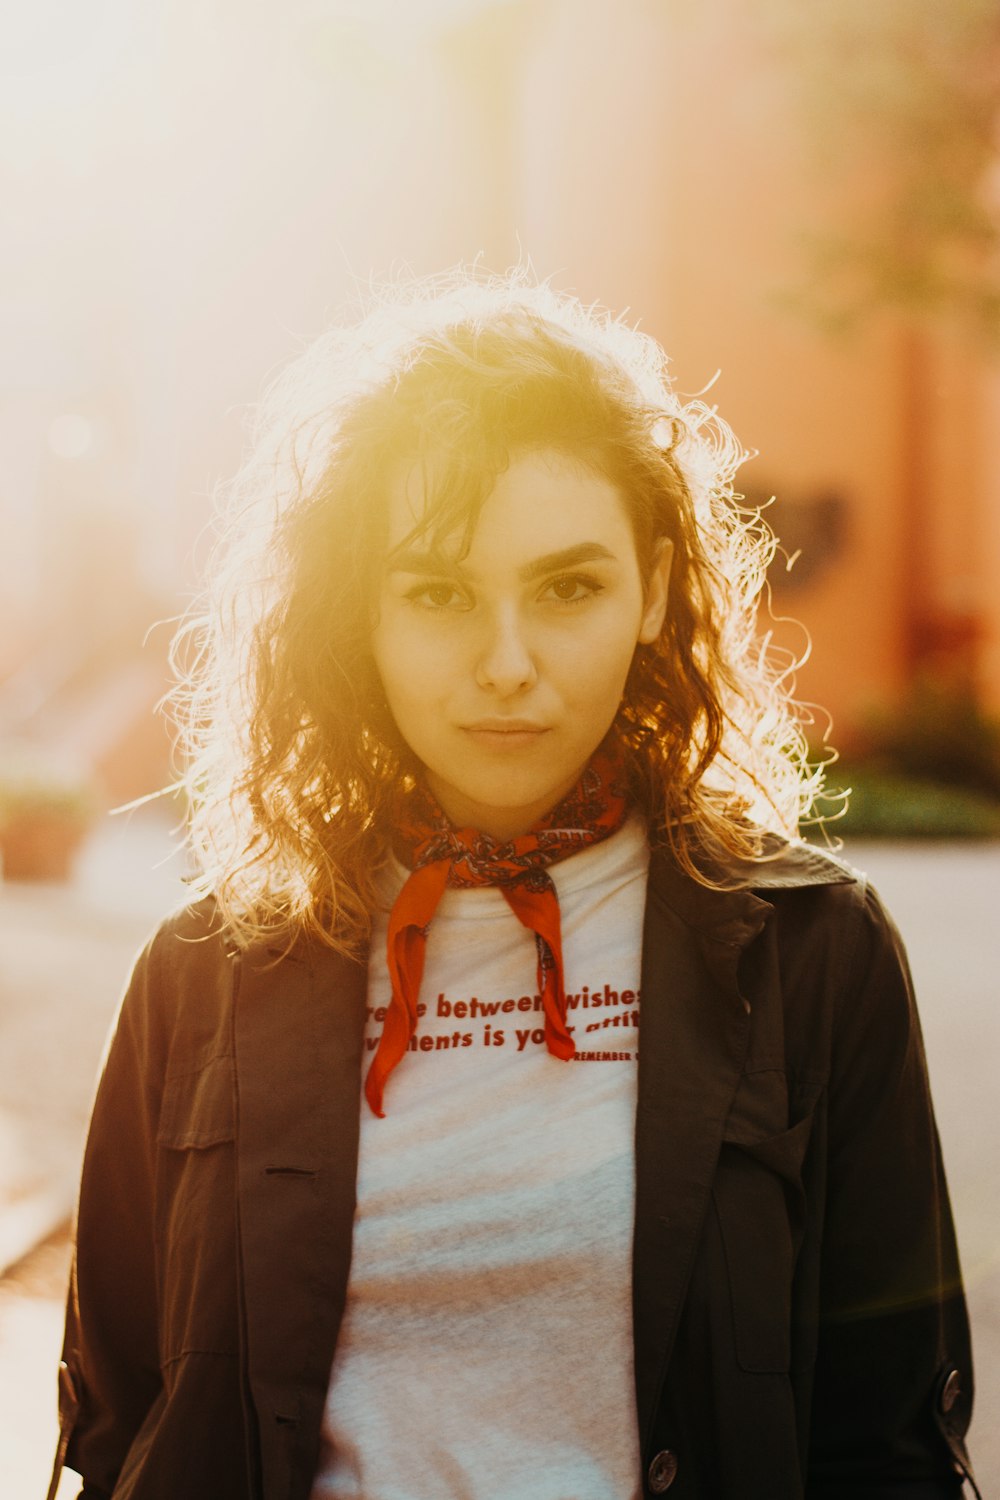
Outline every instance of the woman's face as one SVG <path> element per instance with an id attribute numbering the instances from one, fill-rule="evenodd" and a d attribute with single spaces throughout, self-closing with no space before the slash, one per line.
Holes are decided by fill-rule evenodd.
<path id="1" fill-rule="evenodd" d="M 671 549 L 666 543 L 647 588 L 643 587 L 632 530 L 621 493 L 606 478 L 553 449 L 515 455 L 482 507 L 468 554 L 458 562 L 459 538 L 435 551 L 429 536 L 401 545 L 425 511 L 420 470 L 401 476 L 391 488 L 388 550 L 380 586 L 378 623 L 372 636 L 375 662 L 398 729 L 424 768 L 427 783 L 451 821 L 504 839 L 526 831 L 568 792 L 615 719 L 636 644 L 655 640 L 665 614 Z"/>

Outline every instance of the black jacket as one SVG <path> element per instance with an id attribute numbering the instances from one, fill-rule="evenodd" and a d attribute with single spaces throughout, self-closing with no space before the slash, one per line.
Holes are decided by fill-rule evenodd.
<path id="1" fill-rule="evenodd" d="M 715 1500 L 943 1500 L 960 1492 L 972 1387 L 968 1327 L 917 1018 L 900 940 L 872 893 L 845 867 L 800 845 L 748 869 L 739 889 L 706 890 L 657 853 L 651 864 L 644 941 L 636 1138 L 636 1202 L 633 1273 L 636 1392 L 642 1452 L 641 1493 Z M 280 960 L 265 948 L 237 954 L 212 927 L 213 908 L 203 904 L 166 923 L 138 960 L 106 1062 L 85 1159 L 62 1377 L 63 1444 L 69 1464 L 84 1474 L 86 1499 L 114 1494 L 117 1500 L 307 1500 L 350 1265 L 366 980 L 364 967 L 307 944 Z"/>

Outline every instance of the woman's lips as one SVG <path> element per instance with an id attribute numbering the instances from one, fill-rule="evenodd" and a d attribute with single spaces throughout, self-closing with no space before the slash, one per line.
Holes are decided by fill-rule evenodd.
<path id="1" fill-rule="evenodd" d="M 476 743 L 485 748 L 510 751 L 535 745 L 548 731 L 547 726 L 532 724 L 525 721 L 512 721 L 508 724 L 501 721 L 488 721 L 464 726 L 464 732 Z"/>

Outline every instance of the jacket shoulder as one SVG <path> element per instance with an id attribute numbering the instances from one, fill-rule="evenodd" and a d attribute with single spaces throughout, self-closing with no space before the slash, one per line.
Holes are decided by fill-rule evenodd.
<path id="1" fill-rule="evenodd" d="M 153 931 L 145 947 L 150 951 L 166 952 L 179 943 L 194 944 L 215 943 L 223 942 L 225 938 L 225 925 L 216 902 L 211 896 L 195 901 L 186 903 L 170 911 L 159 923 Z M 235 946 L 230 939 L 229 947 Z"/>
<path id="2" fill-rule="evenodd" d="M 784 941 L 802 940 L 816 944 L 813 952 L 820 952 L 819 938 L 822 933 L 830 949 L 827 959 L 832 973 L 844 971 L 852 955 L 855 969 L 863 971 L 879 950 L 888 950 L 905 963 L 905 957 L 898 931 L 875 888 L 871 885 L 866 875 L 832 852 L 799 842 L 784 844 L 773 859 L 763 861 L 753 877 L 752 892 L 771 907 L 778 930 Z"/>
<path id="3" fill-rule="evenodd" d="M 238 982 L 238 952 L 213 899 L 206 899 L 178 908 L 161 921 L 138 954 L 127 983 L 118 1018 L 117 1031 L 131 1036 L 144 1055 L 171 1071 L 182 1071 L 189 1065 L 195 1069 L 206 1056 L 228 1048 L 232 1005 Z"/>

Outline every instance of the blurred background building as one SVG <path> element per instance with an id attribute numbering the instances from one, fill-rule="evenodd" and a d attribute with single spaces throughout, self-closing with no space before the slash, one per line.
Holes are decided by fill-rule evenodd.
<path id="1" fill-rule="evenodd" d="M 980 726 L 1000 714 L 1000 278 L 998 271 L 1000 21 L 984 0 L 819 0 L 806 8 L 789 0 L 492 0 L 289 0 L 279 7 L 256 0 L 38 1 L 6 16 L 0 105 L 0 734 L 21 753 L 59 761 L 96 780 L 101 798 L 118 802 L 151 791 L 169 776 L 167 732 L 152 709 L 167 685 L 168 622 L 188 604 L 205 551 L 212 485 L 239 461 L 245 412 L 265 378 L 373 278 L 476 260 L 494 270 L 528 259 L 540 276 L 631 316 L 666 345 L 681 393 L 710 392 L 754 457 L 743 470 L 747 498 L 764 503 L 782 544 L 773 575 L 774 639 L 797 655 L 812 637 L 798 692 L 833 714 L 833 740 L 854 753 L 921 712 Z"/>

